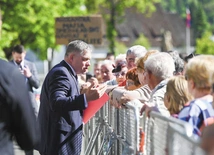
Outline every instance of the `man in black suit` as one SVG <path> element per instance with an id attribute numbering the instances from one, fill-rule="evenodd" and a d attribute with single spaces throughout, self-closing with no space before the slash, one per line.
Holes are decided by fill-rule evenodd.
<path id="1" fill-rule="evenodd" d="M 28 94 L 27 88 L 25 85 L 25 80 L 21 74 L 19 70 L 10 63 L 0 59 L 0 67 L 1 65 L 0 74 L 0 155 L 14 155 L 13 143 L 13 139 L 15 139 L 20 147 L 25 150 L 32 150 L 34 146 L 38 141 L 39 136 L 36 130 L 36 118 L 33 112 L 33 108 L 32 107 L 30 98 Z"/>
<path id="2" fill-rule="evenodd" d="M 34 112 L 36 116 L 38 115 L 38 111 L 39 109 L 36 101 L 35 96 L 33 92 L 33 88 L 37 89 L 39 86 L 39 81 L 37 73 L 37 70 L 35 64 L 25 59 L 26 53 L 26 52 L 23 45 L 16 45 L 13 49 L 12 54 L 13 60 L 11 60 L 11 64 L 12 63 L 17 66 L 20 70 L 20 72 L 24 75 L 26 82 L 25 80 L 25 85 L 27 85 L 28 89 L 28 90 L 32 104 L 34 111 Z"/>
<path id="3" fill-rule="evenodd" d="M 38 118 L 41 130 L 41 134 L 42 140 L 38 148 L 41 155 L 78 155 L 81 153 L 82 137 L 82 122 L 83 110 L 87 108 L 88 102 L 99 98 L 103 95 L 106 89 L 106 85 L 103 84 L 99 85 L 95 85 L 95 83 L 92 83 L 84 94 L 80 94 L 78 83 L 77 74 L 82 74 L 87 72 L 90 65 L 91 53 L 92 50 L 88 44 L 80 40 L 76 40 L 71 42 L 68 44 L 64 58 L 60 63 L 53 67 L 47 75 L 43 84 L 42 89 L 40 101 L 40 108 Z"/>

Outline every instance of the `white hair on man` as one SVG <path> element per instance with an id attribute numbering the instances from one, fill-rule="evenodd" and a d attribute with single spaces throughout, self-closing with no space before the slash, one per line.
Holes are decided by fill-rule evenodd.
<path id="1" fill-rule="evenodd" d="M 114 61 L 106 59 L 102 61 L 101 60 L 101 65 L 104 65 L 111 66 L 113 69 Z"/>
<path id="2" fill-rule="evenodd" d="M 131 47 L 127 50 L 126 55 L 126 56 L 130 54 L 134 54 L 136 58 L 137 57 L 139 58 L 142 57 L 146 54 L 147 51 L 145 47 L 140 45 L 135 45 Z"/>
<path id="3" fill-rule="evenodd" d="M 175 67 L 174 62 L 172 58 L 169 54 L 164 52 L 159 52 L 161 53 L 157 53 L 150 56 L 148 58 L 145 62 L 145 68 L 146 70 L 151 72 L 156 78 L 160 80 L 164 80 L 168 78 L 172 77 L 175 70 Z"/>
<path id="4" fill-rule="evenodd" d="M 115 60 L 125 60 L 126 58 L 126 54 L 120 54 L 116 56 Z"/>
<path id="5" fill-rule="evenodd" d="M 135 63 L 139 58 L 144 57 L 147 52 L 146 48 L 143 46 L 139 45 L 135 45 L 131 47 L 127 50 L 126 54 L 127 68 L 130 69 L 134 67 L 136 67 L 136 63 Z"/>
<path id="6" fill-rule="evenodd" d="M 126 54 L 118 54 L 120 55 L 116 56 L 115 61 L 115 65 L 116 67 L 119 63 L 124 62 L 126 65 Z"/>
<path id="7" fill-rule="evenodd" d="M 115 79 L 115 77 L 113 73 L 112 72 L 113 68 L 114 70 L 113 64 L 114 66 L 114 62 L 110 60 L 104 60 L 101 65 L 101 74 L 102 82 L 106 82 L 110 80 Z"/>

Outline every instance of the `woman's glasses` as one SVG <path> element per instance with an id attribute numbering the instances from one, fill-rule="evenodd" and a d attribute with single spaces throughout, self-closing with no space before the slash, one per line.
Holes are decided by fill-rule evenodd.
<path id="1" fill-rule="evenodd" d="M 126 72 L 117 72 L 119 73 L 114 73 L 115 76 L 118 77 L 121 75 L 121 76 L 125 76 L 126 74 Z"/>

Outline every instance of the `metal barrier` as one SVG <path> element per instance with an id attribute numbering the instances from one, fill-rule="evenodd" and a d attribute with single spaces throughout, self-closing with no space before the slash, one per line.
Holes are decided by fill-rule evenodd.
<path id="1" fill-rule="evenodd" d="M 172 117 L 167 117 L 163 116 L 159 113 L 151 111 L 149 119 L 148 116 L 145 121 L 145 125 L 143 126 L 145 133 L 145 145 L 144 154 L 147 155 L 155 155 L 166 154 L 166 150 L 168 145 L 169 139 L 170 141 L 171 136 L 169 133 L 169 128 L 170 124 L 172 124 L 178 127 L 179 127 L 180 132 L 181 132 L 187 137 L 191 137 L 192 135 L 192 129 L 191 125 L 186 122 L 182 121 Z"/>
<path id="2" fill-rule="evenodd" d="M 83 146 L 84 155 L 149 155 L 164 155 L 168 152 L 171 155 L 176 154 L 177 149 L 181 143 L 179 140 L 185 141 L 187 143 L 182 142 L 183 145 L 188 145 L 185 147 L 189 147 L 191 143 L 191 148 L 196 148 L 201 151 L 201 155 L 203 151 L 199 148 L 198 144 L 195 140 L 191 138 L 192 129 L 190 125 L 183 121 L 170 117 L 168 118 L 156 112 L 150 112 L 150 118 L 143 116 L 143 117 L 139 115 L 139 100 L 135 100 L 127 103 L 125 108 L 117 109 L 112 106 L 107 102 L 88 123 L 84 127 L 84 139 Z M 186 149 L 185 155 L 195 155 L 198 153 L 196 151 L 191 153 Z M 140 147 L 142 140 L 144 143 L 143 151 Z M 145 135 L 143 137 L 141 131 Z M 183 147 L 181 151 L 184 151 Z"/>
<path id="3" fill-rule="evenodd" d="M 169 155 L 181 155 L 179 154 L 187 155 L 185 154 L 192 155 L 203 155 L 207 154 L 199 147 L 199 141 L 197 141 L 194 139 L 185 135 L 182 131 L 182 128 L 179 126 L 170 123 L 168 131 L 168 135 L 170 135 L 170 137 L 168 139 L 168 143 L 167 150 Z"/>

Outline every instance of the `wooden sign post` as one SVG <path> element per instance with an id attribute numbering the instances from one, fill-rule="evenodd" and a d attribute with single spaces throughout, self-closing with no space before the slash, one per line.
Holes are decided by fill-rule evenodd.
<path id="1" fill-rule="evenodd" d="M 103 35 L 102 30 L 103 32 L 102 23 L 102 17 L 100 16 L 81 16 L 77 17 L 60 17 L 55 19 L 55 28 L 56 32 L 55 34 L 56 40 L 56 44 L 66 44 L 66 45 L 70 42 L 74 40 L 81 40 L 86 42 L 86 43 L 95 45 L 102 44 L 102 39 Z"/>

